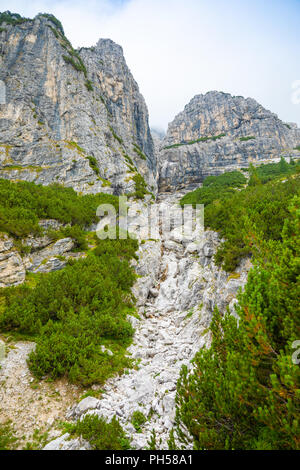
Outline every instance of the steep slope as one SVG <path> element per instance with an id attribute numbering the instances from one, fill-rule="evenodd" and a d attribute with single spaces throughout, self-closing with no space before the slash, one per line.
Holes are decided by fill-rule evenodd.
<path id="1" fill-rule="evenodd" d="M 216 174 L 249 165 L 250 162 L 256 163 L 263 160 L 278 159 L 281 155 L 300 154 L 293 149 L 300 144 L 300 130 L 296 125 L 284 123 L 274 114 L 264 108 L 253 99 L 233 96 L 221 92 L 214 91 L 195 96 L 175 118 L 169 125 L 160 155 L 160 173 L 159 186 L 162 191 L 186 187 L 194 183 L 200 183 L 206 175 Z"/>
<path id="2" fill-rule="evenodd" d="M 149 185 L 149 190 L 155 191 L 156 162 L 151 134 L 148 124 L 148 112 L 145 102 L 131 73 L 126 64 L 121 47 L 109 40 L 99 40 L 95 47 L 75 51 L 65 36 L 61 24 L 52 15 L 39 15 L 32 20 L 20 19 L 17 15 L 0 14 L 0 78 L 6 86 L 6 104 L 0 105 L 0 177 L 16 180 L 27 180 L 45 184 L 57 182 L 85 193 L 110 192 L 117 191 L 133 192 L 135 188 L 134 176 L 139 172 Z"/>

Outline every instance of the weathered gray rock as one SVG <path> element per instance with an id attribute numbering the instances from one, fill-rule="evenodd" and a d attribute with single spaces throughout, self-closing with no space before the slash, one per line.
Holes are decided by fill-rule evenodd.
<path id="1" fill-rule="evenodd" d="M 59 270 L 66 266 L 68 259 L 78 259 L 86 256 L 86 253 L 82 252 L 73 253 L 74 241 L 70 238 L 59 239 L 55 243 L 46 235 L 40 237 L 36 237 L 32 235 L 22 241 L 24 245 L 30 246 L 32 250 L 30 254 L 22 257 L 15 244 L 15 241 L 6 234 L 0 234 L 0 287 L 7 287 L 20 284 L 24 282 L 26 277 L 26 272 L 41 273 L 47 273 L 53 271 Z"/>
<path id="2" fill-rule="evenodd" d="M 30 247 L 31 251 L 32 252 L 43 249 L 52 243 L 52 241 L 50 237 L 46 235 L 38 237 L 37 236 L 29 235 L 26 239 L 22 240 L 23 245 Z"/>
<path id="3" fill-rule="evenodd" d="M 70 439 L 70 435 L 67 433 L 60 437 L 48 443 L 43 449 L 44 450 L 91 450 L 91 448 L 90 444 L 86 441 L 82 439 L 78 438 L 74 439 Z"/>
<path id="4" fill-rule="evenodd" d="M 25 268 L 20 255 L 14 246 L 13 240 L 4 234 L 0 234 L 0 288 L 19 284 L 25 281 Z"/>
<path id="5" fill-rule="evenodd" d="M 113 356 L 113 352 L 109 349 L 104 346 L 105 345 L 101 345 L 101 351 L 104 353 L 108 354 L 109 356 Z"/>
<path id="6" fill-rule="evenodd" d="M 97 408 L 100 402 L 98 399 L 88 396 L 90 397 L 87 397 L 82 400 L 68 412 L 68 417 L 71 418 L 77 418 L 79 417 L 86 412 L 91 409 Z"/>
<path id="7" fill-rule="evenodd" d="M 41 14 L 34 19 L 15 25 L 2 23 L 0 35 L 0 80 L 4 81 L 6 88 L 6 104 L 0 105 L 0 177 L 15 180 L 25 180 L 43 184 L 60 183 L 85 193 L 132 191 L 135 185 L 132 178 L 139 172 L 149 184 L 149 189 L 156 191 L 156 159 L 149 127 L 147 107 L 135 81 L 126 64 L 121 47 L 109 40 L 100 39 L 94 48 L 83 48 L 75 52 L 59 27 Z M 91 156 L 96 164 L 90 165 Z M 96 165 L 99 170 L 92 169 Z"/>
<path id="8" fill-rule="evenodd" d="M 294 149 L 300 144 L 300 130 L 297 126 L 282 122 L 276 115 L 265 109 L 252 98 L 245 99 L 239 96 L 232 96 L 226 93 L 214 91 L 201 95 L 196 95 L 176 117 L 170 124 L 159 155 L 160 164 L 159 173 L 159 188 L 163 191 L 187 187 L 191 185 L 201 183 L 206 176 L 234 170 L 243 167 L 247 167 L 249 163 L 258 164 L 265 161 L 279 160 L 281 155 L 287 157 L 291 155 L 296 158 L 300 158 L 300 152 Z M 218 136 L 225 135 L 215 140 L 210 140 L 188 144 L 201 138 Z M 171 147 L 178 144 L 182 145 Z"/>
<path id="9" fill-rule="evenodd" d="M 65 259 L 60 259 L 56 257 L 62 257 L 67 253 L 71 251 L 74 246 L 74 241 L 70 238 L 65 238 L 57 241 L 51 245 L 43 249 L 33 253 L 28 256 L 24 257 L 24 263 L 27 271 L 32 272 L 48 272 L 56 270 L 61 269 L 66 263 Z"/>

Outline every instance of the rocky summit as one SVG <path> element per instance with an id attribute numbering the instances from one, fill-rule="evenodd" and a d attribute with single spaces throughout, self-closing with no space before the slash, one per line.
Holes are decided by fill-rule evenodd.
<path id="1" fill-rule="evenodd" d="M 6 85 L 6 104 L 0 105 L 0 177 L 15 180 L 25 180 L 43 184 L 58 182 L 84 193 L 111 192 L 134 192 L 134 175 L 140 174 L 152 192 L 156 192 L 156 159 L 148 121 L 148 111 L 144 100 L 124 58 L 122 48 L 109 39 L 100 39 L 95 47 L 74 50 L 58 21 L 49 15 L 39 15 L 32 20 L 14 20 L 12 16 L 11 23 L 3 22 L 0 31 L 0 78 Z"/>
<path id="2" fill-rule="evenodd" d="M 240 96 L 233 96 L 227 93 L 212 91 L 202 95 L 198 95 L 193 98 L 168 126 L 168 130 L 162 144 L 160 156 L 159 185 L 161 191 L 178 189 L 201 183 L 206 176 L 215 175 L 238 168 L 247 167 L 249 163 L 258 164 L 266 160 L 278 159 L 281 155 L 285 156 L 300 153 L 294 149 L 300 142 L 300 130 L 296 124 L 283 122 L 274 114 L 264 108 L 252 98 L 244 98 Z"/>

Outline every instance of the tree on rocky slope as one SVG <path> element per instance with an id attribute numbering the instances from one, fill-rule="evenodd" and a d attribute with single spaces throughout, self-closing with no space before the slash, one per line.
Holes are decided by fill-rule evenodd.
<path id="1" fill-rule="evenodd" d="M 255 266 L 249 274 L 248 282 L 244 291 L 239 295 L 236 309 L 239 319 L 228 313 L 222 319 L 216 310 L 211 324 L 212 342 L 210 349 L 202 349 L 194 358 L 194 368 L 190 374 L 185 366 L 181 372 L 177 392 L 177 428 L 181 441 L 185 442 L 185 436 L 180 430 L 184 424 L 193 437 L 195 449 L 300 449 L 300 369 L 293 359 L 294 341 L 300 339 L 299 290 L 299 274 L 300 270 L 299 253 L 300 236 L 299 223 L 300 214 L 299 210 L 300 196 L 293 199 L 289 209 L 292 217 L 285 222 L 280 241 L 264 241 L 253 231 L 251 236 L 256 258 Z"/>

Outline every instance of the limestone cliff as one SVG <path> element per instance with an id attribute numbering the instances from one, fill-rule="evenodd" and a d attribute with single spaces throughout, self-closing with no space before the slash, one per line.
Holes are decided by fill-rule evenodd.
<path id="1" fill-rule="evenodd" d="M 156 161 L 151 134 L 148 124 L 148 111 L 144 100 L 139 92 L 139 88 L 126 64 L 121 47 L 107 39 L 100 39 L 96 46 L 75 51 L 65 36 L 61 24 L 52 15 L 39 15 L 32 20 L 19 19 L 16 15 L 2 15 L 0 34 L 0 78 L 6 86 L 6 104 L 0 104 L 0 177 L 15 180 L 26 180 L 44 184 L 56 182 L 69 186 L 84 193 L 134 191 L 135 185 L 133 178 L 139 172 L 148 184 L 148 190 L 156 192 Z"/>
<path id="2" fill-rule="evenodd" d="M 295 124 L 282 122 L 276 115 L 265 109 L 253 99 L 213 91 L 205 94 L 195 96 L 175 118 L 170 124 L 160 152 L 160 173 L 159 186 L 162 191 L 186 187 L 194 183 L 200 183 L 205 176 L 247 166 L 251 162 L 255 164 L 265 160 L 277 159 L 282 155 L 298 155 L 299 151 L 294 150 L 300 143 L 300 131 Z"/>

